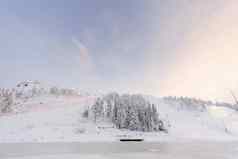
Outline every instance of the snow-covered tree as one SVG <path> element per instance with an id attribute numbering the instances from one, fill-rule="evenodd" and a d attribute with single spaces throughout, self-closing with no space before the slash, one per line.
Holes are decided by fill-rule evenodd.
<path id="1" fill-rule="evenodd" d="M 92 109 L 91 107 L 92 111 L 95 124 L 96 123 L 98 118 L 101 117 L 102 117 L 103 113 L 103 101 L 99 98 L 98 98 L 95 103 L 92 107 Z"/>
<path id="2" fill-rule="evenodd" d="M 51 88 L 50 89 L 50 94 L 58 96 L 60 93 L 59 89 L 57 87 L 53 87 Z"/>
<path id="3" fill-rule="evenodd" d="M 125 124 L 125 128 L 128 128 L 130 130 L 138 130 L 140 129 L 140 125 L 138 117 L 138 114 L 135 107 L 128 106 L 126 112 Z"/>
<path id="4" fill-rule="evenodd" d="M 87 108 L 83 113 L 83 117 L 86 118 L 90 117 L 89 116 L 89 110 Z"/>
<path id="5" fill-rule="evenodd" d="M 91 113 L 92 111 L 94 121 L 97 122 L 99 118 L 105 117 L 113 122 L 117 128 L 122 129 L 126 129 L 138 131 L 160 131 L 165 130 L 163 122 L 159 118 L 159 116 L 155 105 L 150 103 L 143 98 L 143 96 L 139 95 L 130 95 L 126 94 L 122 95 L 121 96 L 115 93 L 110 93 L 104 97 L 100 99 L 100 98 L 97 99 L 94 104 L 91 108 Z"/>
<path id="6" fill-rule="evenodd" d="M 12 107 L 14 103 L 15 99 L 15 92 L 13 89 L 12 91 L 8 90 L 7 93 L 5 93 L 3 97 L 1 97 L 0 105 L 0 109 L 1 113 L 5 113 L 10 112 L 12 111 Z"/>

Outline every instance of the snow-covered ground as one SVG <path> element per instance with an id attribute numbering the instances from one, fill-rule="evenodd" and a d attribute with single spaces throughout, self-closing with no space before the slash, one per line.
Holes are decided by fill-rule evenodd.
<path id="1" fill-rule="evenodd" d="M 153 101 L 157 103 L 160 117 L 163 119 L 168 127 L 168 134 L 161 132 L 141 133 L 143 132 L 134 132 L 123 130 L 119 130 L 113 127 L 111 123 L 104 121 L 96 124 L 92 121 L 82 117 L 82 113 L 95 101 L 96 96 L 79 96 L 61 96 L 47 95 L 45 96 L 33 97 L 23 101 L 21 99 L 14 107 L 14 113 L 10 113 L 0 116 L 0 143 L 19 142 L 56 142 L 60 141 L 71 142 L 78 141 L 82 142 L 105 141 L 118 141 L 118 136 L 127 134 L 127 135 L 143 137 L 147 141 L 161 141 L 188 140 L 192 139 L 201 140 L 234 140 L 238 138 L 238 112 L 232 109 L 223 107 L 210 106 L 204 111 L 180 109 L 178 105 L 172 105 L 165 102 L 161 99 L 157 99 Z"/>
<path id="2" fill-rule="evenodd" d="M 212 141 L 188 142 L 179 142 L 175 141 L 170 143 L 166 142 L 160 142 L 154 143 L 148 142 L 132 143 L 112 142 L 106 143 L 102 142 L 96 143 L 36 143 L 0 144 L 0 158 L 3 159 L 76 159 L 80 158 L 91 159 L 128 159 L 132 158 L 143 159 L 147 158 L 154 159 L 162 158 L 165 159 L 192 159 L 212 159 L 210 158 L 219 159 L 237 159 L 238 155 L 238 142 L 216 142 Z"/>
<path id="3" fill-rule="evenodd" d="M 164 99 L 146 96 L 145 98 L 158 106 L 159 118 L 163 120 L 168 130 L 167 134 L 163 132 L 153 132 L 147 133 L 116 129 L 114 125 L 106 120 L 102 120 L 95 124 L 92 120 L 84 118 L 82 114 L 87 109 L 92 106 L 98 96 L 101 96 L 102 94 L 81 93 L 71 89 L 58 89 L 55 87 L 51 87 L 36 81 L 31 83 L 30 81 L 18 84 L 16 90 L 19 96 L 14 102 L 13 112 L 9 113 L 2 113 L 0 116 L 0 143 L 27 142 L 56 142 L 61 141 L 68 142 L 81 141 L 79 142 L 112 141 L 118 141 L 119 137 L 123 135 L 132 136 L 143 138 L 147 141 L 160 141 L 197 140 L 238 140 L 238 112 L 233 109 L 226 107 L 207 105 L 204 109 L 204 107 L 191 106 L 187 107 L 176 101 L 169 102 Z M 10 93 L 9 91 L 3 90 L 2 94 Z M 59 95 L 59 91 L 63 92 L 63 95 Z"/>

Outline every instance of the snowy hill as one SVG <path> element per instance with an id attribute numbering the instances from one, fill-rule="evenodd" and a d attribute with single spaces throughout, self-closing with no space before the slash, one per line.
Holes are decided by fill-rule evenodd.
<path id="1" fill-rule="evenodd" d="M 79 92 L 71 89 L 61 89 L 54 87 L 45 86 L 38 82 L 23 82 L 18 84 L 16 90 L 16 98 L 11 106 L 12 111 L 0 114 L 0 142 L 38 142 L 61 141 L 114 141 L 118 139 L 118 136 L 126 134 L 139 135 L 149 141 L 183 139 L 230 140 L 235 140 L 238 136 L 238 112 L 232 109 L 231 108 L 211 105 L 205 105 L 186 101 L 185 104 L 179 100 L 170 100 L 163 98 L 158 98 L 145 96 L 145 99 L 156 105 L 159 119 L 163 122 L 169 133 L 165 133 L 160 131 L 149 132 L 133 131 L 122 129 L 118 129 L 116 124 L 113 124 L 110 120 L 103 118 L 95 123 L 92 118 L 85 118 L 83 114 L 93 106 L 98 97 L 102 97 L 102 94 L 99 95 L 87 93 L 80 94 Z"/>

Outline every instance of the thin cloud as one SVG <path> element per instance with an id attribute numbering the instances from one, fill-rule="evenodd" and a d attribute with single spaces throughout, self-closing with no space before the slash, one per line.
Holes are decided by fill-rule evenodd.
<path id="1" fill-rule="evenodd" d="M 90 55 L 89 50 L 82 42 L 77 39 L 73 37 L 72 39 L 72 43 L 76 46 L 78 50 L 79 56 L 80 69 L 87 72 L 92 72 L 93 70 L 93 61 L 91 56 Z"/>

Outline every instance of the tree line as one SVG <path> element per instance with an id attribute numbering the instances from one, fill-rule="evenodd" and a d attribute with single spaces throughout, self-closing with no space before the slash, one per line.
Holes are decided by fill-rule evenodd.
<path id="1" fill-rule="evenodd" d="M 146 132 L 157 131 L 167 131 L 163 122 L 159 117 L 159 114 L 156 105 L 151 103 L 145 99 L 142 95 L 132 95 L 126 94 L 120 95 L 116 93 L 110 93 L 105 96 L 101 98 L 97 98 L 95 102 L 91 107 L 91 108 L 87 110 L 83 113 L 85 117 L 91 117 L 96 124 L 100 119 L 107 119 L 111 121 L 118 129 L 126 129 L 134 131 L 142 131 Z"/>

